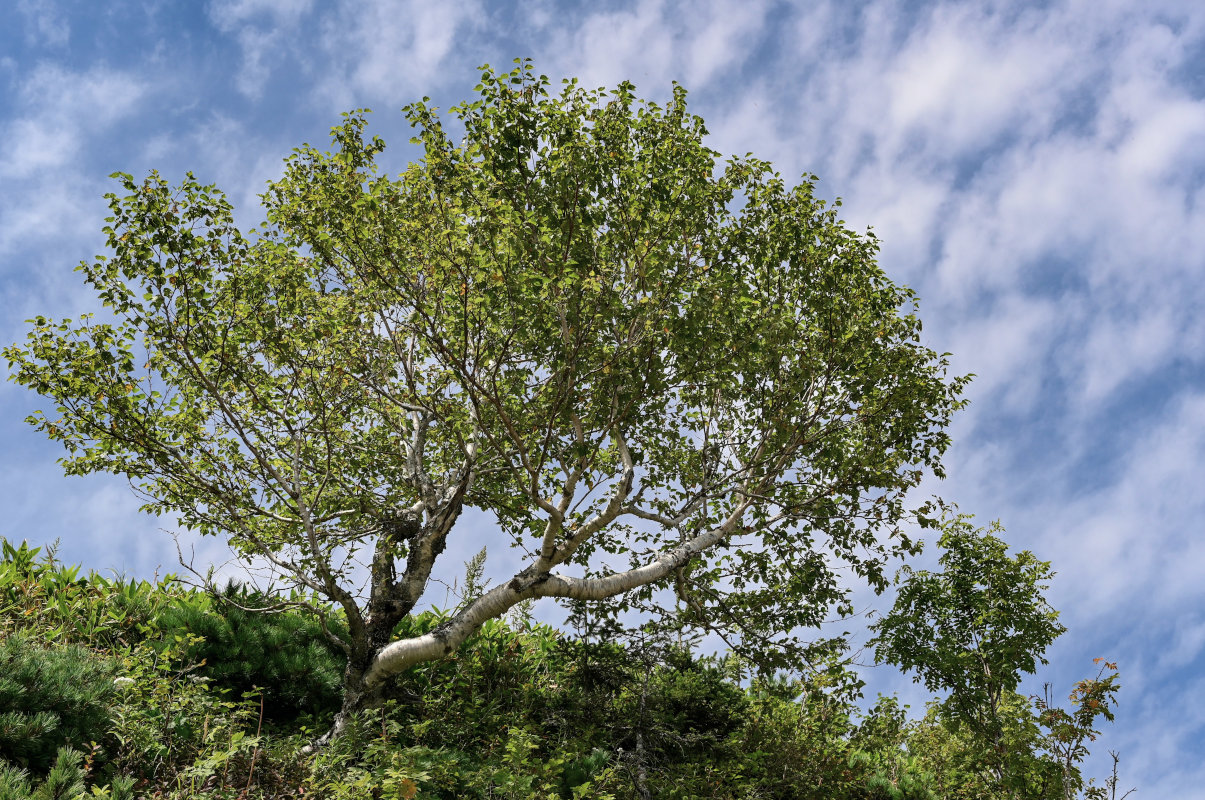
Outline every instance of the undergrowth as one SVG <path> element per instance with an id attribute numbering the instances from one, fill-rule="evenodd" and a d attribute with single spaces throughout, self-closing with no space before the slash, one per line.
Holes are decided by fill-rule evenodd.
<path id="1" fill-rule="evenodd" d="M 399 679 L 384 704 L 355 719 L 341 739 L 311 754 L 302 749 L 329 725 L 339 702 L 340 661 L 313 621 L 294 613 L 253 614 L 181 585 L 172 575 L 153 583 L 85 574 L 34 548 L 3 542 L 0 587 L 0 800 L 110 798 L 261 800 L 310 797 L 349 800 L 434 798 L 830 798 L 837 800 L 907 800 L 996 797 L 986 778 L 975 771 L 976 744 L 944 720 L 936 703 L 918 720 L 893 698 L 881 698 L 868 713 L 857 710 L 861 682 L 841 668 L 755 679 L 736 657 L 700 657 L 666 643 L 656 648 L 579 641 L 530 620 L 491 621 L 450 659 L 419 665 Z M 1027 735 L 1034 781 L 1019 797 L 1064 798 L 1058 763 L 1036 729 L 1017 723 L 1017 736 Z M 428 613 L 404 621 L 396 635 L 413 636 L 438 625 L 440 614 Z M 231 586 L 226 596 L 249 608 L 271 599 Z M 1022 723 L 1028 698 L 1012 698 Z"/>

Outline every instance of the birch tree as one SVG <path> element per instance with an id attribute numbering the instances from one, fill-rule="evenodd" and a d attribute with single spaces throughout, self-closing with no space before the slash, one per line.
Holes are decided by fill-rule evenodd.
<path id="1" fill-rule="evenodd" d="M 5 349 L 14 379 L 54 401 L 28 421 L 65 446 L 65 472 L 127 475 L 150 513 L 174 515 L 188 529 L 226 538 L 241 556 L 268 563 L 309 598 L 313 613 L 343 618 L 329 633 L 348 658 L 336 735 L 349 714 L 374 702 L 393 676 L 420 662 L 447 657 L 485 621 L 530 598 L 595 603 L 602 609 L 657 608 L 720 636 L 769 667 L 790 665 L 807 645 L 803 632 L 846 607 L 851 575 L 881 589 L 886 560 L 914 546 L 900 528 L 912 516 L 906 495 L 927 471 L 942 476 L 941 457 L 965 379 L 948 375 L 946 358 L 922 345 L 914 295 L 880 270 L 875 236 L 851 231 L 815 193 L 815 175 L 791 184 L 755 156 L 720 159 L 678 85 L 665 103 L 639 101 L 626 81 L 611 91 L 552 85 L 524 62 L 507 74 L 486 69 L 472 99 L 441 115 L 424 100 L 404 109 L 422 155 L 394 178 L 377 171 L 383 141 L 366 133 L 366 112 L 349 113 L 334 130 L 329 152 L 305 145 L 286 158 L 284 174 L 262 194 L 264 226 L 244 234 L 223 194 L 189 175 L 180 184 L 119 174 L 106 227 L 108 253 L 78 267 L 105 307 L 103 316 L 33 321 L 26 342 Z M 427 596 L 436 562 L 451 544 L 462 554 L 499 543 L 519 548 L 525 566 L 423 635 L 398 639 L 394 630 Z M 488 526 L 457 524 L 466 507 L 485 512 Z M 367 583 L 357 585 L 355 563 L 367 564 Z"/>

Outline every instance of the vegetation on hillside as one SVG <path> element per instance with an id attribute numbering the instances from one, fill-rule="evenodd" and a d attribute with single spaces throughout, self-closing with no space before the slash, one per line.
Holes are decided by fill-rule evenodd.
<path id="1" fill-rule="evenodd" d="M 310 618 L 291 611 L 255 615 L 167 578 L 157 583 L 111 579 L 59 563 L 37 549 L 4 542 L 0 569 L 0 798 L 394 798 L 819 798 L 875 800 L 1108 797 L 1106 787 L 1084 786 L 1078 767 L 1102 718 L 1109 718 L 1118 686 L 1113 664 L 1075 687 L 1068 709 L 1004 688 L 986 727 L 966 712 L 967 693 L 933 701 L 916 717 L 893 697 L 881 697 L 866 711 L 859 709 L 862 683 L 838 658 L 789 676 L 759 674 L 735 655 L 699 657 L 670 637 L 649 632 L 617 641 L 582 641 L 520 616 L 490 622 L 451 658 L 419 665 L 403 675 L 382 707 L 356 717 L 343 738 L 314 753 L 303 748 L 338 710 L 341 662 Z M 404 620 L 403 638 L 431 629 L 447 615 L 429 612 Z M 231 586 L 225 597 L 242 606 L 262 605 L 270 598 Z M 1003 557 L 982 532 L 974 549 Z"/>

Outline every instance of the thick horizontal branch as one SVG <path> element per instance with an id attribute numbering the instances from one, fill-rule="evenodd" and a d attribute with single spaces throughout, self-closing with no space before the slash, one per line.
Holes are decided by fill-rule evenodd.
<path id="1" fill-rule="evenodd" d="M 502 616 L 509 608 L 526 599 L 554 597 L 599 601 L 665 579 L 700 554 L 715 546 L 736 531 L 750 502 L 740 504 L 721 525 L 694 537 L 640 567 L 596 578 L 579 578 L 553 573 L 541 574 L 532 566 L 506 583 L 489 591 L 453 618 L 429 633 L 413 638 L 390 643 L 377 654 L 364 677 L 366 689 L 372 690 L 391 677 L 418 663 L 448 656 L 488 620 Z"/>

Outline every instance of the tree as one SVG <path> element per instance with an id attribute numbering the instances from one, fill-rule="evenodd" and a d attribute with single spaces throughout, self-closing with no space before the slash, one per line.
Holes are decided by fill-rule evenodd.
<path id="1" fill-rule="evenodd" d="M 1022 674 L 1033 674 L 1050 644 L 1066 630 L 1043 595 L 1053 574 L 1048 563 L 1038 560 L 1029 550 L 1010 557 L 1005 543 L 995 535 L 998 524 L 985 531 L 973 528 L 966 516 L 947 518 L 939 541 L 942 572 L 914 571 L 905 565 L 893 610 L 873 624 L 876 659 L 913 671 L 929 690 L 950 692 L 936 715 L 973 744 L 969 759 L 975 770 L 990 769 L 989 795 L 1028 798 L 1062 797 L 1069 786 L 1076 790 L 1083 784 L 1071 758 L 1045 756 L 1040 725 L 1048 727 L 1057 713 L 1038 703 L 1043 715 L 1036 715 L 1028 699 L 1016 693 Z M 1096 691 L 1091 708 L 1099 707 L 1112 682 Z M 1076 732 L 1087 736 L 1095 713 Z"/>
<path id="2" fill-rule="evenodd" d="M 1117 664 L 1098 657 L 1093 661 L 1100 666 L 1096 677 L 1078 680 L 1068 698 L 1071 702 L 1072 710 L 1068 711 L 1054 704 L 1051 685 L 1045 684 L 1043 696 L 1032 698 L 1038 722 L 1044 730 L 1044 746 L 1058 765 L 1064 788 L 1064 800 L 1072 800 L 1077 792 L 1085 788 L 1085 797 L 1105 800 L 1107 787 L 1116 797 L 1119 754 L 1109 751 L 1113 761 L 1112 776 L 1106 780 L 1105 787 L 1093 786 L 1091 781 L 1085 786 L 1079 765 L 1090 754 L 1086 741 L 1094 741 L 1100 732 L 1096 727 L 1101 716 L 1111 723 L 1114 719 L 1113 707 L 1116 703 L 1116 695 L 1120 688 Z"/>
<path id="3" fill-rule="evenodd" d="M 798 632 L 848 602 L 834 570 L 843 564 L 881 589 L 885 560 L 914 546 L 899 529 L 910 513 L 904 497 L 927 469 L 941 476 L 947 424 L 967 379 L 947 376 L 947 359 L 922 345 L 913 292 L 890 281 L 876 263 L 874 235 L 852 233 L 814 193 L 814 175 L 790 188 L 768 163 L 749 157 L 718 161 L 679 86 L 667 103 L 638 102 L 626 81 L 609 93 L 567 81 L 559 95 L 525 63 L 506 75 L 485 69 L 475 99 L 451 110 L 464 135 L 457 144 L 426 100 L 404 109 L 423 154 L 396 179 L 379 176 L 375 164 L 384 142 L 365 136 L 365 113 L 351 112 L 333 132 L 332 153 L 302 146 L 262 197 L 267 221 L 252 237 L 237 230 L 226 198 L 190 175 L 175 189 L 153 171 L 144 181 L 117 173 L 125 195 L 109 194 L 108 255 L 79 267 L 112 317 L 33 321 L 26 344 L 5 349 L 15 380 L 54 400 L 55 414 L 34 413 L 29 422 L 65 445 L 68 475 L 106 471 L 127 475 L 152 514 L 170 513 L 192 530 L 226 536 L 241 556 L 267 561 L 313 598 L 312 612 L 345 616 L 346 635 L 330 634 L 348 658 L 336 733 L 350 713 L 376 700 L 391 677 L 421 661 L 446 657 L 485 621 L 530 598 L 608 601 L 606 609 L 653 608 L 655 589 L 674 588 L 682 614 L 773 667 L 806 648 Z M 418 604 L 453 533 L 521 547 L 527 566 L 426 634 L 395 640 L 395 628 Z M 493 528 L 461 532 L 455 525 L 466 506 L 491 515 Z M 352 570 L 361 553 L 370 575 L 361 589 Z"/>

